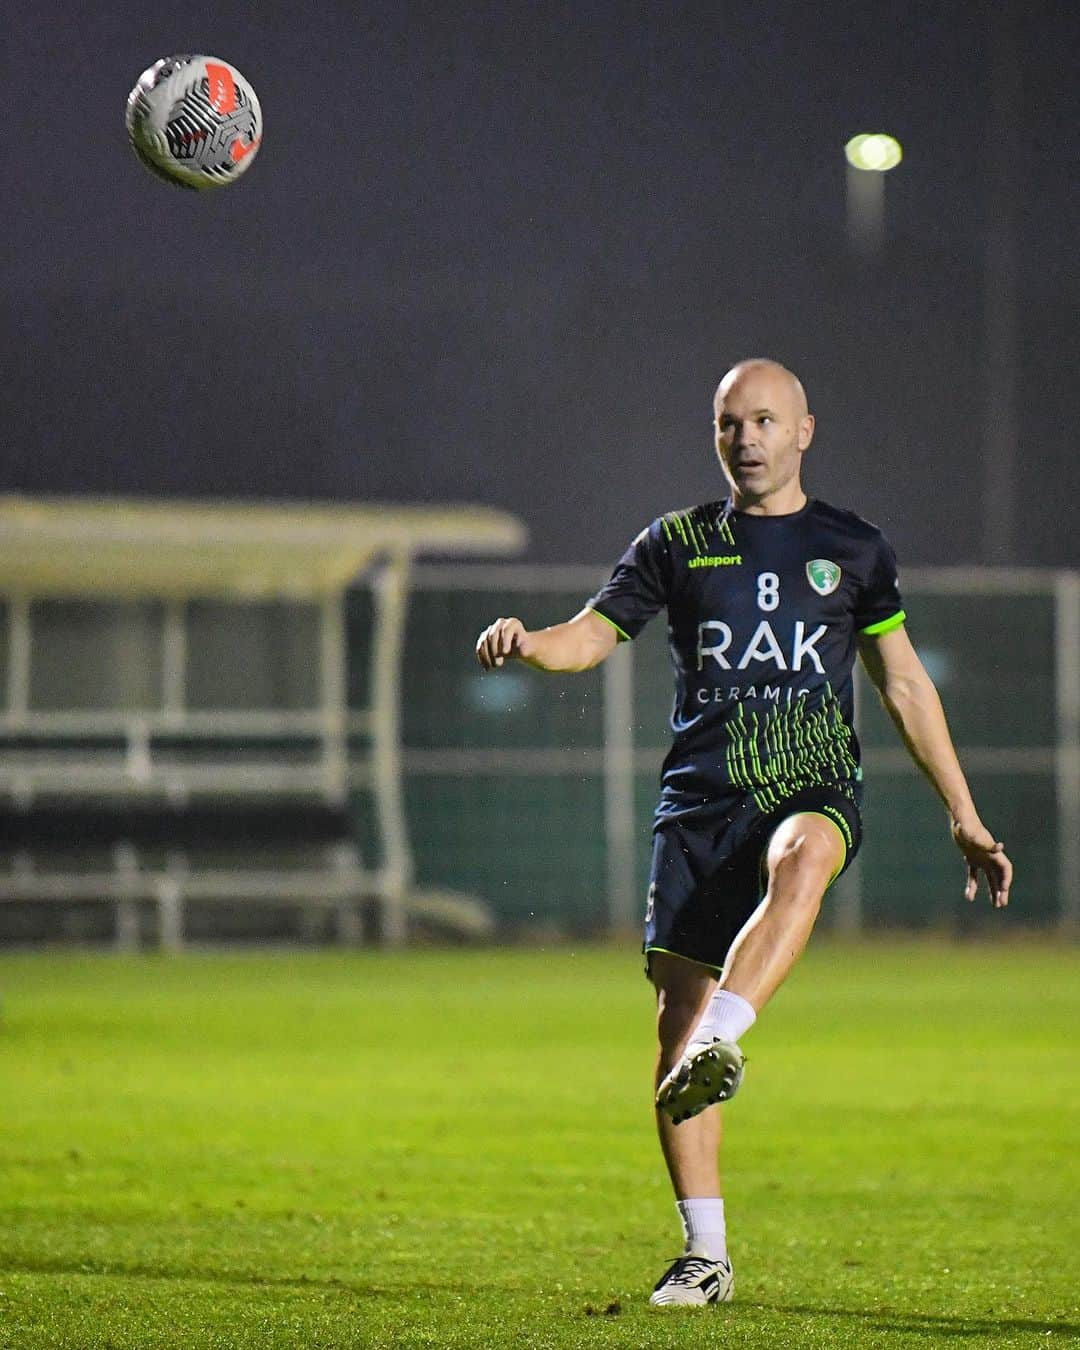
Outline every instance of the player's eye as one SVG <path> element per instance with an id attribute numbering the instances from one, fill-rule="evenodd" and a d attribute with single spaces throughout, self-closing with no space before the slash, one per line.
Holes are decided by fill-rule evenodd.
<path id="1" fill-rule="evenodd" d="M 773 419 L 767 415 L 762 415 L 757 419 L 760 424 L 764 424 L 772 422 Z"/>

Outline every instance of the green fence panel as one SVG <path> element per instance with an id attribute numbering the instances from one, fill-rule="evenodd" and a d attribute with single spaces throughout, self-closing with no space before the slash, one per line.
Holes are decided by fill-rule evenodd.
<path id="1" fill-rule="evenodd" d="M 1006 746 L 1051 746 L 1055 740 L 1054 604 L 1051 595 L 930 595 L 917 593 L 904 598 L 909 610 L 908 633 L 940 692 L 957 745 Z M 898 744 L 896 733 L 875 692 L 863 683 L 867 694 L 861 705 L 861 739 L 866 746 Z"/>
<path id="2" fill-rule="evenodd" d="M 603 926 L 606 915 L 603 756 L 603 672 L 548 677 L 516 664 L 484 675 L 474 662 L 473 645 L 480 630 L 499 614 L 517 614 L 532 628 L 559 621 L 578 611 L 589 587 L 546 589 L 541 575 L 535 586 L 498 588 L 497 579 L 467 588 L 423 586 L 411 598 L 402 689 L 409 822 L 419 881 L 481 895 L 505 922 Z M 897 767 L 898 736 L 868 683 L 860 676 L 860 733 L 867 752 L 866 834 L 858 877 L 842 879 L 830 897 L 822 922 L 833 923 L 855 895 L 865 924 L 981 930 L 986 922 L 1010 925 L 1051 922 L 1059 913 L 1057 815 L 1051 755 L 1056 735 L 1053 595 L 951 594 L 908 587 L 909 631 L 942 695 L 956 742 L 977 754 L 968 774 L 983 816 L 1008 842 L 1021 877 L 1014 908 L 1002 917 L 960 899 L 963 866 L 948 836 L 944 813 L 931 787 L 910 769 Z M 632 909 L 643 911 L 660 762 L 667 748 L 672 691 L 666 624 L 661 614 L 633 645 L 634 875 L 641 885 Z M 349 607 L 355 669 L 367 668 L 371 603 L 358 595 Z M 1014 755 L 1001 772 L 983 771 L 995 749 Z"/>
<path id="3" fill-rule="evenodd" d="M 605 916 L 605 868 L 603 836 L 596 823 L 602 818 L 602 784 L 596 775 L 494 776 L 477 774 L 468 776 L 431 775 L 409 779 L 407 794 L 418 884 L 445 887 L 482 898 L 504 924 L 542 927 L 553 924 L 569 932 L 593 932 L 603 927 Z"/>

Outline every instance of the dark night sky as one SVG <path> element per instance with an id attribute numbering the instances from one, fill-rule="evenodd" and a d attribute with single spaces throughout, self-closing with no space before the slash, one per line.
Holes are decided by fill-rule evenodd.
<path id="1" fill-rule="evenodd" d="M 710 396 L 720 373 L 742 354 L 775 354 L 803 375 L 819 425 L 807 487 L 884 525 L 906 563 L 980 560 L 987 43 L 983 5 L 831 4 L 423 3 L 95 6 L 60 0 L 8 16 L 5 47 L 4 464 L 2 490 L 488 502 L 515 511 L 531 526 L 533 559 L 604 563 L 655 513 L 724 491 L 711 454 Z M 1078 295 L 1076 166 L 1078 6 L 1023 6 L 1017 214 L 1019 309 L 1017 562 L 1077 566 Z M 260 158 L 242 182 L 214 195 L 179 193 L 149 177 L 128 149 L 121 119 L 128 88 L 153 58 L 187 49 L 230 59 L 255 83 L 267 122 Z M 888 129 L 905 144 L 906 160 L 886 181 L 889 245 L 877 266 L 856 267 L 845 244 L 843 143 L 852 133 Z"/>

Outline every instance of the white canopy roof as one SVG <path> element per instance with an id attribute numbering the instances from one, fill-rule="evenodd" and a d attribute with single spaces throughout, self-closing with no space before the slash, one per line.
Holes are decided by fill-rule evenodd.
<path id="1" fill-rule="evenodd" d="M 319 504 L 0 496 L 0 592 L 68 596 L 315 596 L 341 591 L 377 557 L 434 554 L 504 555 L 523 548 L 527 531 L 517 518 L 489 507 L 463 505 Z"/>

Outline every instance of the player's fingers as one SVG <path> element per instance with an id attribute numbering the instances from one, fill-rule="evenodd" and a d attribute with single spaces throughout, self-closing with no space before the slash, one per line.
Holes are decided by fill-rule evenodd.
<path id="1" fill-rule="evenodd" d="M 492 649 L 493 665 L 498 668 L 503 665 L 506 657 L 509 653 L 509 648 L 506 629 L 508 621 L 504 618 L 500 618 L 494 626 Z"/>
<path id="2" fill-rule="evenodd" d="M 517 646 L 519 636 L 523 629 L 520 621 L 515 619 L 500 618 L 495 621 L 482 633 L 477 645 L 477 658 L 485 669 L 501 667 L 508 656 L 512 655 Z"/>
<path id="3" fill-rule="evenodd" d="M 1010 860 L 1002 853 L 999 873 L 996 879 L 996 884 L 991 887 L 993 903 L 996 908 L 1005 908 L 1008 904 L 1010 891 L 1013 875 L 1013 866 Z"/>
<path id="4" fill-rule="evenodd" d="M 476 650 L 477 657 L 482 667 L 489 670 L 502 662 L 497 655 L 501 620 L 497 620 L 485 629 L 478 640 Z"/>
<path id="5" fill-rule="evenodd" d="M 974 900 L 977 894 L 978 888 L 978 870 L 973 864 L 967 863 L 967 877 L 964 889 L 964 898 L 970 902 Z"/>
<path id="6" fill-rule="evenodd" d="M 517 652 L 524 629 L 523 624 L 516 618 L 500 620 L 501 626 L 498 653 L 501 658 L 512 656 Z"/>
<path id="7" fill-rule="evenodd" d="M 993 907 L 1000 908 L 1007 906 L 1013 871 L 1012 863 L 1004 853 L 1003 846 L 997 845 L 989 851 L 987 859 L 981 866 L 986 878 L 988 894 Z"/>

